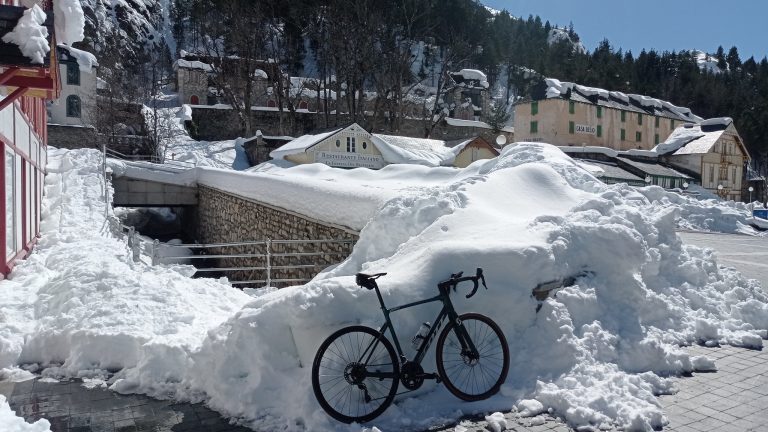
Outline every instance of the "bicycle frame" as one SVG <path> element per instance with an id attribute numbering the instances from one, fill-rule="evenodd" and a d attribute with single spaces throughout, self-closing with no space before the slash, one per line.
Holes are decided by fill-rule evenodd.
<path id="1" fill-rule="evenodd" d="M 390 313 L 433 302 L 442 302 L 443 306 L 429 331 L 423 340 L 416 353 L 411 361 L 418 364 L 422 362 L 437 332 L 441 327 L 444 319 L 449 318 L 450 322 L 462 323 L 453 306 L 449 295 L 450 289 L 440 289 L 440 294 L 434 297 L 398 306 L 388 309 L 385 305 L 377 284 L 374 280 L 374 287 L 386 321 L 378 331 L 383 337 L 388 329 L 402 364 L 408 361 L 403 351 L 390 318 Z M 463 350 L 476 354 L 477 350 L 463 325 L 458 325 L 456 329 L 458 338 Z M 360 359 L 360 363 L 367 364 L 373 354 L 378 343 L 378 339 L 369 344 L 363 352 Z M 371 377 L 389 377 L 387 373 L 370 372 L 366 374 Z"/>

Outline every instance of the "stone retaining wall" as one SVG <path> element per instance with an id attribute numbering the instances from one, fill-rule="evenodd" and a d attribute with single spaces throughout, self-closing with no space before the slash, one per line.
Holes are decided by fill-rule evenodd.
<path id="1" fill-rule="evenodd" d="M 113 137 L 106 135 L 97 133 L 95 128 L 88 126 L 81 126 L 48 124 L 48 144 L 55 147 L 75 150 L 85 148 L 101 149 L 102 143 L 106 142 L 108 148 L 127 155 L 150 155 L 152 152 L 152 144 L 151 140 L 148 136 L 138 135 L 117 135 Z"/>
<path id="2" fill-rule="evenodd" d="M 242 198 L 209 187 L 199 186 L 196 239 L 201 243 L 241 242 L 270 240 L 352 240 L 349 243 L 289 244 L 273 244 L 269 266 L 273 268 L 270 279 L 292 279 L 309 280 L 326 267 L 341 262 L 351 253 L 354 242 L 358 240 L 358 233 L 350 229 L 323 223 L 292 212 Z M 222 258 L 217 264 L 222 267 L 267 267 L 266 258 Z M 266 251 L 264 245 L 249 245 L 208 250 L 208 254 L 262 254 Z M 266 270 L 230 271 L 224 274 L 234 281 L 253 280 L 266 280 Z M 271 284 L 278 287 L 303 283 L 298 281 Z M 278 256 L 287 253 L 314 254 L 299 256 Z M 301 268 L 283 269 L 279 267 L 295 265 L 305 266 Z M 264 286 L 257 283 L 252 286 Z"/>

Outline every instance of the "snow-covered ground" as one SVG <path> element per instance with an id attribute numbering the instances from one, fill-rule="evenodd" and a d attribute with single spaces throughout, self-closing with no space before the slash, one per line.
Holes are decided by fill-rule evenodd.
<path id="1" fill-rule="evenodd" d="M 106 231 L 96 151 L 53 152 L 47 178 L 43 236 L 35 253 L 0 284 L 7 294 L 0 298 L 0 366 L 28 365 L 47 376 L 109 376 L 112 390 L 206 402 L 211 408 L 260 430 L 361 430 L 360 426 L 339 425 L 321 410 L 310 390 L 310 366 L 317 346 L 336 329 L 354 322 L 378 327 L 382 319 L 375 295 L 354 285 L 356 271 L 388 271 L 379 281 L 385 301 L 390 306 L 435 295 L 436 283 L 457 271 L 484 267 L 489 289 L 468 300 L 458 294 L 454 301 L 459 312 L 477 311 L 491 316 L 504 329 L 512 355 L 510 372 L 500 394 L 482 402 L 466 403 L 452 397 L 442 386 L 426 385 L 417 392 L 403 395 L 374 424 L 382 430 L 416 430 L 469 413 L 484 413 L 521 407 L 533 416 L 548 409 L 574 426 L 612 425 L 646 431 L 665 423 L 656 395 L 674 391 L 665 376 L 714 367 L 710 359 L 688 356 L 677 346 L 701 342 L 761 347 L 768 327 L 768 297 L 759 285 L 728 268 L 719 268 L 712 252 L 683 244 L 675 232 L 681 219 L 715 230 L 740 231 L 747 211 L 739 206 L 691 199 L 653 187 L 637 189 L 623 185 L 605 186 L 556 148 L 545 144 L 523 143 L 507 147 L 498 158 L 476 162 L 466 169 L 399 167 L 377 171 L 320 169 L 316 166 L 265 169 L 253 174 L 202 168 L 194 174 L 245 190 L 285 184 L 298 185 L 285 202 L 317 201 L 316 195 L 325 191 L 327 199 L 363 200 L 366 219 L 351 257 L 306 284 L 250 297 L 215 280 L 189 279 L 186 267 L 151 267 L 131 262 L 122 243 Z M 595 273 L 545 301 L 538 314 L 531 290 L 536 284 L 575 274 L 586 268 Z M 410 338 L 424 319 L 437 313 L 431 305 L 394 314 L 398 333 Z M 434 357 L 428 357 L 424 369 L 434 371 Z"/>

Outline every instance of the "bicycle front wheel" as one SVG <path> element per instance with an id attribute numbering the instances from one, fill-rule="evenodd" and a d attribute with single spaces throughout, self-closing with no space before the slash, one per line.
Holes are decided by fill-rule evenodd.
<path id="1" fill-rule="evenodd" d="M 468 401 L 476 401 L 486 399 L 497 393 L 505 380 L 509 369 L 509 350 L 507 342 L 503 333 L 496 323 L 484 315 L 473 313 L 460 315 L 460 325 L 454 322 L 445 327 L 439 337 L 436 347 L 436 359 L 438 372 L 448 390 L 458 398 Z M 477 350 L 477 356 L 463 348 L 457 332 L 462 326 Z"/>
<path id="2" fill-rule="evenodd" d="M 317 351 L 312 367 L 312 384 L 314 393 L 321 407 L 333 418 L 344 423 L 367 422 L 377 417 L 387 409 L 394 399 L 398 387 L 399 377 L 399 365 L 395 351 L 390 342 L 379 332 L 366 326 L 350 326 L 342 329 L 334 333 L 325 340 Z"/>

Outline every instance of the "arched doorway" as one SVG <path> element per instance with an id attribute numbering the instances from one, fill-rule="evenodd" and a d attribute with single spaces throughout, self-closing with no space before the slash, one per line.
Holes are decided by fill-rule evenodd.
<path id="1" fill-rule="evenodd" d="M 267 101 L 267 106 L 270 107 L 276 107 L 276 102 L 273 100 L 271 99 Z"/>
<path id="2" fill-rule="evenodd" d="M 190 98 L 190 104 L 197 105 L 199 104 L 199 97 L 196 95 L 192 95 Z"/>
<path id="3" fill-rule="evenodd" d="M 298 106 L 298 109 L 302 109 L 304 110 L 308 109 L 308 103 L 306 101 L 302 100 L 302 102 L 301 100 Z"/>

